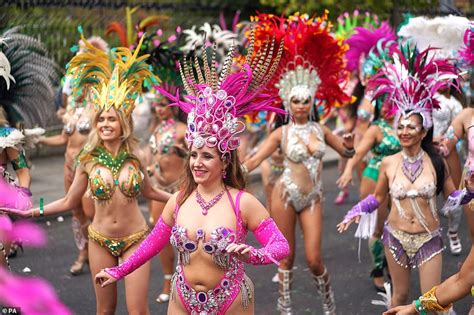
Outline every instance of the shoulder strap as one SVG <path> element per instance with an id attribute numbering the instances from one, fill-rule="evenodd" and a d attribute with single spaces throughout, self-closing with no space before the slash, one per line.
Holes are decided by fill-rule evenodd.
<path id="1" fill-rule="evenodd" d="M 237 221 L 239 222 L 241 221 L 240 206 L 240 199 L 243 192 L 243 190 L 239 190 L 236 196 L 236 200 L 234 204 L 234 202 L 232 196 L 228 190 L 226 189 L 227 194 L 232 207 L 236 216 Z"/>
<path id="2" fill-rule="evenodd" d="M 282 152 L 286 152 L 285 146 L 286 146 L 287 135 L 287 131 L 288 125 L 285 125 L 281 127 L 282 129 L 282 135 L 280 145 Z"/>

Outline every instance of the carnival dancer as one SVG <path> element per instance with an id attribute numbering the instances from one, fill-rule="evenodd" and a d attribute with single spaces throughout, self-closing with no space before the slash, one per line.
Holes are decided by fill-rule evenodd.
<path id="1" fill-rule="evenodd" d="M 370 52 L 375 50 L 378 43 L 394 41 L 398 38 L 388 23 L 384 21 L 378 26 L 378 22 L 372 23 L 364 27 L 356 27 L 353 34 L 345 41 L 349 47 L 345 55 L 347 62 L 346 69 L 352 73 L 357 73 L 360 83 L 365 87 L 364 92 L 364 96 L 357 108 L 357 118 L 354 130 L 355 144 L 356 149 L 362 137 L 369 127 L 374 118 L 374 106 L 372 99 L 373 92 L 366 86 L 372 74 L 373 66 L 365 61 L 370 57 Z M 357 165 L 357 172 L 359 179 L 362 179 L 362 173 L 366 166 L 369 156 L 367 160 L 363 161 Z"/>
<path id="2" fill-rule="evenodd" d="M 329 34 L 326 15 L 317 19 L 310 19 L 304 16 L 292 16 L 285 18 L 262 14 L 254 18 L 258 23 L 256 27 L 256 40 L 262 41 L 274 35 L 285 43 L 285 49 L 275 78 L 269 85 L 275 95 L 280 95 L 278 100 L 291 115 L 291 120 L 288 124 L 274 130 L 265 141 L 257 153 L 243 164 L 249 172 L 253 170 L 264 160 L 280 147 L 283 153 L 285 170 L 277 182 L 273 191 L 271 215 L 290 243 L 290 255 L 281 262 L 279 270 L 279 290 L 278 309 L 283 315 L 292 313 L 291 294 L 292 271 L 295 254 L 295 230 L 296 218 L 300 219 L 304 237 L 306 259 L 318 291 L 321 295 L 325 314 L 335 314 L 335 304 L 329 274 L 322 260 L 321 247 L 322 225 L 322 183 L 321 178 L 322 158 L 328 145 L 344 156 L 351 157 L 354 153 L 351 135 L 343 140 L 336 136 L 326 127 L 315 122 L 316 105 L 324 101 L 328 112 L 337 99 L 341 105 L 351 98 L 343 93 L 338 83 L 344 79 L 343 49 L 338 41 Z"/>
<path id="3" fill-rule="evenodd" d="M 374 48 L 368 45 L 371 41 L 366 42 L 358 48 L 358 41 L 363 40 L 369 40 L 364 36 L 352 41 L 353 48 L 346 43 L 350 49 L 346 52 L 351 59 L 346 65 L 347 69 L 350 73 L 348 81 L 344 83 L 344 92 L 353 97 L 349 104 L 337 109 L 337 121 L 340 125 L 333 132 L 340 136 L 345 133 L 353 132 L 355 128 L 361 129 L 360 123 L 363 121 L 363 107 L 367 107 L 367 102 L 364 97 L 365 88 L 366 82 L 361 82 L 359 77 L 365 77 L 358 72 L 364 69 L 359 66 L 359 59 L 364 60 L 365 55 Z M 345 12 L 337 18 L 337 24 L 335 32 L 336 38 L 346 41 L 357 32 L 360 28 L 371 29 L 377 28 L 380 24 L 379 17 L 366 11 L 363 15 L 358 10 L 354 10 L 352 14 Z M 343 205 L 349 196 L 349 187 L 342 187 L 335 199 L 334 204 L 339 205 Z M 346 167 L 347 159 L 340 157 L 338 165 L 338 169 L 341 175 Z M 362 170 L 357 169 L 357 173 L 360 181 L 362 177 Z M 358 121 L 357 112 L 360 105 L 359 115 L 362 121 Z M 356 144 L 361 140 L 358 137 Z M 363 102 L 364 106 L 360 106 Z M 357 60 L 357 63 L 353 62 Z"/>
<path id="4" fill-rule="evenodd" d="M 64 188 L 66 195 L 74 179 L 75 169 L 77 165 L 76 158 L 79 153 L 86 143 L 89 134 L 92 127 L 93 107 L 87 89 L 78 95 L 72 95 L 72 75 L 66 76 L 63 88 L 63 94 L 67 95 L 67 103 L 65 113 L 61 115 L 62 109 L 59 109 L 58 114 L 62 118 L 64 125 L 62 132 L 59 135 L 41 138 L 39 143 L 48 146 L 66 146 L 64 169 Z M 84 196 L 81 202 L 77 208 L 72 209 L 72 228 L 75 244 L 79 252 L 78 256 L 71 266 L 69 270 L 72 275 L 78 275 L 83 272 L 88 261 L 87 228 L 94 215 L 94 201 L 88 196 Z M 93 36 L 88 39 L 89 43 L 103 52 L 108 53 L 108 45 L 101 37 Z M 86 44 L 80 39 L 79 44 L 78 56 L 86 51 Z"/>
<path id="5" fill-rule="evenodd" d="M 462 59 L 458 54 L 459 49 L 463 47 L 463 38 L 466 31 L 469 27 L 469 19 L 459 16 L 449 15 L 449 16 L 430 18 L 421 16 L 412 18 L 406 24 L 402 26 L 398 32 L 399 37 L 406 41 L 411 45 L 416 45 L 419 50 L 424 50 L 430 47 L 434 47 L 438 49 L 430 50 L 430 56 L 434 56 L 437 58 L 450 58 L 450 62 L 459 66 Z M 436 145 L 442 143 L 447 130 L 454 118 L 462 109 L 460 90 L 452 88 L 440 91 L 436 96 L 439 100 L 440 106 L 439 110 L 433 112 L 433 124 L 434 130 L 433 139 Z M 462 246 L 458 233 L 462 211 L 454 211 L 448 215 L 448 229 L 447 234 L 449 241 L 450 254 L 457 255 L 461 254 Z M 462 172 L 461 161 L 459 156 L 457 150 L 450 150 L 449 155 L 447 151 L 442 152 L 448 164 L 455 186 L 459 187 L 461 180 Z"/>
<path id="6" fill-rule="evenodd" d="M 40 135 L 45 131 L 40 128 L 20 130 L 12 127 L 19 126 L 31 128 L 38 124 L 45 124 L 49 117 L 48 113 L 52 111 L 54 95 L 54 86 L 59 77 L 59 68 L 47 55 L 47 51 L 43 44 L 36 39 L 23 34 L 18 33 L 18 28 L 5 31 L 0 38 L 0 98 L 0 180 L 5 180 L 17 190 L 20 200 L 7 204 L 0 205 L 6 207 L 31 207 L 31 193 L 29 189 L 31 180 L 28 163 L 25 154 L 25 148 L 34 146 Z M 22 248 L 20 243 L 6 244 L 0 244 L 0 264 L 8 263 L 8 256 L 15 256 L 18 248 Z M 10 163 L 16 175 L 16 179 L 7 169 L 7 163 Z"/>
<path id="7" fill-rule="evenodd" d="M 147 171 L 155 187 L 172 194 L 178 191 L 180 181 L 185 172 L 187 151 L 185 143 L 186 125 L 178 120 L 176 113 L 177 108 L 168 106 L 169 102 L 165 96 L 158 93 L 149 92 L 144 96 L 149 99 L 159 121 L 149 140 L 149 146 L 151 157 L 150 163 L 147 167 Z M 162 266 L 164 277 L 164 283 L 162 293 L 158 295 L 156 301 L 159 303 L 168 302 L 174 265 L 174 252 L 170 243 L 160 253 L 160 261 Z M 154 225 L 162 214 L 165 203 L 151 200 L 150 203 L 150 223 Z M 172 94 L 176 94 L 176 88 L 172 89 L 166 88 Z"/>
<path id="8" fill-rule="evenodd" d="M 451 85 L 451 80 L 458 80 L 457 69 L 446 61 L 427 57 L 429 49 L 419 53 L 406 47 L 399 53 L 395 53 L 393 63 L 386 63 L 369 83 L 376 87 L 374 98 L 385 94 L 388 102 L 397 108 L 395 119 L 397 134 L 402 148 L 402 152 L 384 158 L 381 164 L 375 193 L 368 196 L 350 210 L 338 227 L 340 232 L 345 231 L 352 222 L 362 220 L 360 228 L 364 229 L 363 225 L 367 223 L 366 216 L 376 210 L 389 194 L 391 198 L 391 210 L 384 226 L 382 238 L 390 272 L 392 276 L 393 292 L 391 305 L 395 306 L 405 303 L 409 290 L 410 269 L 419 268 L 421 292 L 425 292 L 433 286 L 440 283 L 443 245 L 435 200 L 436 195 L 443 191 L 446 196 L 454 190 L 454 185 L 447 167 L 432 145 L 432 110 L 439 107 L 438 101 L 434 98 L 434 93 Z"/>
<path id="9" fill-rule="evenodd" d="M 266 210 L 255 197 L 243 191 L 245 183 L 237 153 L 239 137 L 245 126 L 238 118 L 250 112 L 261 110 L 279 110 L 271 106 L 273 98 L 261 91 L 271 77 L 281 56 L 282 46 L 278 49 L 273 42 L 268 42 L 265 50 L 252 58 L 254 46 L 250 46 L 246 60 L 239 72 L 230 74 L 234 49 L 230 50 L 219 77 L 214 60 L 209 67 L 207 53 L 203 53 L 203 71 L 197 58 L 194 69 L 186 60 L 180 69 L 189 102 L 181 101 L 178 94 L 172 95 L 159 88 L 160 92 L 166 95 L 188 115 L 186 139 L 190 152 L 182 190 L 172 196 L 155 227 L 134 255 L 115 268 L 108 268 L 96 275 L 96 281 L 104 287 L 129 274 L 162 250 L 170 241 L 178 253 L 178 262 L 172 282 L 172 294 L 167 314 L 254 314 L 254 298 L 252 281 L 245 275 L 244 262 L 256 265 L 276 263 L 288 254 L 288 244 Z M 252 231 L 263 247 L 256 249 L 246 244 L 246 235 L 248 230 Z M 199 77 L 194 77 L 194 70 Z"/>
<path id="10" fill-rule="evenodd" d="M 133 55 L 128 48 L 118 48 L 110 55 L 93 46 L 82 35 L 87 51 L 77 55 L 70 61 L 68 71 L 73 77 L 72 82 L 76 95 L 83 89 L 89 88 L 96 111 L 92 124 L 91 134 L 88 142 L 78 157 L 79 164 L 75 171 L 73 182 L 65 197 L 44 206 L 40 203 L 40 207 L 25 212 L 9 210 L 19 215 L 33 217 L 57 214 L 78 206 L 87 190 L 95 202 L 95 215 L 88 229 L 89 244 L 88 242 L 90 268 L 93 276 L 103 268 L 116 266 L 120 259 L 125 259 L 133 253 L 141 240 L 145 238 L 149 231 L 147 224 L 138 206 L 137 197 L 141 193 L 147 198 L 163 202 L 169 199 L 170 194 L 153 188 L 137 154 L 138 149 L 133 136 L 133 125 L 131 114 L 134 108 L 135 100 L 144 84 L 149 85 L 158 83 L 145 61 L 146 56 L 138 57 L 139 45 Z M 150 265 L 148 264 L 126 279 L 126 299 L 129 313 L 149 314 L 147 296 Z M 117 290 L 114 285 L 106 289 L 95 286 L 97 313 L 114 313 L 117 299 Z"/>
<path id="11" fill-rule="evenodd" d="M 381 98 L 374 100 L 374 120 L 369 127 L 360 140 L 358 150 L 354 157 L 349 160 L 343 173 L 336 183 L 342 188 L 347 188 L 352 181 L 352 174 L 357 165 L 371 152 L 367 165 L 362 174 L 360 185 L 360 198 L 363 199 L 369 195 L 374 193 L 379 172 L 381 162 L 384 157 L 397 153 L 401 150 L 400 144 L 393 128 L 393 118 L 394 114 L 393 107 L 388 103 L 383 104 L 383 96 Z M 372 213 L 368 230 L 362 231 L 360 236 L 369 239 L 369 249 L 372 260 L 372 268 L 371 275 L 375 288 L 379 291 L 384 292 L 384 269 L 386 266 L 386 262 L 383 252 L 383 245 L 380 239 L 382 234 L 383 220 L 381 224 L 377 224 L 377 211 Z M 391 56 L 398 46 L 397 42 L 381 39 L 374 48 L 367 55 L 365 59 L 363 68 L 366 75 L 372 77 L 385 61 L 391 60 Z M 386 212 L 381 215 L 382 219 L 386 217 L 388 199 L 386 199 L 379 210 Z"/>

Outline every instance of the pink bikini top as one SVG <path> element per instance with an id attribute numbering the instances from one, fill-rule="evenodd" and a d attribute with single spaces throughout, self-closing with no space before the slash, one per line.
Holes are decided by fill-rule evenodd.
<path id="1" fill-rule="evenodd" d="M 186 228 L 177 224 L 174 225 L 171 232 L 170 241 L 171 245 L 178 251 L 178 264 L 189 264 L 189 255 L 198 249 L 198 244 L 201 239 L 203 243 L 202 247 L 205 252 L 212 256 L 215 263 L 223 267 L 228 267 L 229 263 L 229 255 L 225 250 L 228 245 L 232 243 L 241 243 L 245 242 L 247 231 L 241 218 L 240 209 L 240 198 L 243 192 L 242 190 L 237 193 L 235 204 L 231 195 L 227 189 L 226 191 L 236 217 L 237 230 L 235 231 L 226 227 L 219 227 L 213 230 L 211 233 L 208 241 L 206 241 L 206 232 L 201 228 L 197 229 L 195 240 L 189 238 Z M 177 222 L 177 218 L 179 210 L 179 206 L 177 203 L 174 213 L 175 222 Z"/>

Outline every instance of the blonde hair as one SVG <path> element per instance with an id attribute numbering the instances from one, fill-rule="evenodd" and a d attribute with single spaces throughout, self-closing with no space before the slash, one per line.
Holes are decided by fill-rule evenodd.
<path id="1" fill-rule="evenodd" d="M 132 115 L 128 116 L 123 112 L 114 108 L 111 108 L 116 112 L 122 131 L 122 135 L 120 136 L 122 141 L 122 147 L 124 147 L 127 152 L 131 153 L 135 151 L 138 147 L 138 142 L 134 136 L 133 131 L 133 120 L 131 116 Z M 86 144 L 81 154 L 80 159 L 81 163 L 87 163 L 90 159 L 84 158 L 91 153 L 98 147 L 102 145 L 103 143 L 99 136 L 97 126 L 98 121 L 100 116 L 104 111 L 104 109 L 95 112 L 92 122 L 93 127 L 90 133 Z"/>

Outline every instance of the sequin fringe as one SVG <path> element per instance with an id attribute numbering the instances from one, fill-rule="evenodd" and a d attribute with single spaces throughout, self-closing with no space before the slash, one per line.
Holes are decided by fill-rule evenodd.
<path id="1" fill-rule="evenodd" d="M 429 233 L 413 234 L 411 239 L 412 240 L 401 241 L 393 235 L 390 228 L 385 227 L 382 238 L 383 242 L 389 249 L 395 261 L 401 266 L 405 268 L 418 268 L 426 262 L 430 260 L 437 255 L 443 252 L 445 248 L 441 236 L 441 232 L 440 230 L 432 232 L 432 237 L 428 240 L 419 246 L 419 248 L 411 258 L 408 254 L 405 249 L 407 246 L 411 247 L 419 245 L 412 243 L 416 241 L 413 237 L 421 237 Z M 405 248 L 402 244 L 411 241 L 411 244 L 405 244 Z M 409 236 L 411 234 L 405 233 Z"/>

